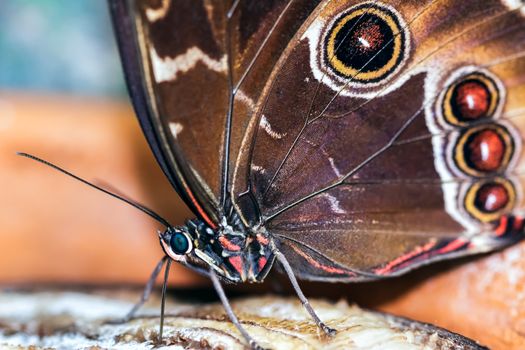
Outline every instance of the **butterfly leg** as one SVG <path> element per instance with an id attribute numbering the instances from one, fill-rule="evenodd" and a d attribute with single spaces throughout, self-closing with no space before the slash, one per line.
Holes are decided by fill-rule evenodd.
<path id="1" fill-rule="evenodd" d="M 220 282 L 216 274 L 212 269 L 209 274 L 215 289 L 220 299 L 229 318 L 245 339 L 253 350 L 265 350 L 260 346 L 256 342 L 248 333 L 240 323 L 233 311 Z"/>
<path id="2" fill-rule="evenodd" d="M 169 273 L 172 261 L 171 259 L 168 259 L 166 265 L 164 276 L 163 284 L 162 287 L 161 308 L 160 322 L 159 331 L 159 342 L 162 343 L 163 337 L 164 316 L 165 312 L 165 299 L 166 295 L 167 283 L 169 275 Z"/>
<path id="3" fill-rule="evenodd" d="M 276 250 L 274 252 L 276 259 L 280 262 L 284 269 L 293 287 L 301 302 L 306 310 L 310 315 L 320 329 L 328 336 L 333 336 L 336 334 L 336 330 L 325 325 L 320 319 L 301 290 L 297 280 L 290 265 L 288 261 L 280 251 Z"/>

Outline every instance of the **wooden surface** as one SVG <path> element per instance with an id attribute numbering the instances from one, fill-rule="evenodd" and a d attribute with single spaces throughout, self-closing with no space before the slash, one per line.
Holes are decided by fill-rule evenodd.
<path id="1" fill-rule="evenodd" d="M 62 166 L 88 179 L 103 181 L 156 210 L 176 224 L 191 216 L 162 175 L 148 149 L 130 108 L 126 102 L 105 101 L 57 96 L 34 96 L 0 92 L 0 183 L 2 196 L 0 215 L 0 284 L 30 285 L 39 282 L 95 284 L 143 284 L 162 253 L 156 238 L 157 224 L 138 211 L 30 160 L 15 156 L 16 151 L 29 152 Z M 525 244 L 520 244 L 501 252 L 475 259 L 469 259 L 422 269 L 407 276 L 385 282 L 356 285 L 303 284 L 309 295 L 347 297 L 364 305 L 436 324 L 473 338 L 495 349 L 525 349 Z M 174 266 L 171 281 L 173 285 L 182 286 L 204 285 L 208 282 L 180 267 Z M 251 287 L 249 292 L 257 292 L 257 287 Z"/>
<path id="2" fill-rule="evenodd" d="M 223 307 L 219 303 L 206 304 L 168 300 L 163 339 L 163 343 L 159 344 L 158 333 L 159 322 L 157 300 L 141 311 L 141 315 L 127 323 L 111 324 L 106 323 L 126 313 L 132 305 L 129 299 L 130 293 L 121 293 L 117 295 L 49 291 L 20 293 L 16 292 L 0 293 L 0 303 L 7 306 L 0 310 L 0 347 L 20 345 L 19 350 L 35 350 L 34 346 L 47 349 L 65 348 L 70 349 L 151 349 L 155 343 L 156 349 L 167 348 L 175 350 L 192 349 L 196 350 L 215 349 L 240 350 L 247 349 L 245 340 L 226 316 Z M 435 327 L 364 310 L 342 301 L 334 304 L 312 299 L 312 304 L 328 325 L 338 329 L 336 336 L 330 339 L 320 336 L 317 328 L 297 299 L 266 296 L 235 300 L 232 305 L 242 324 L 259 345 L 275 350 L 340 350 L 482 350 L 487 349 L 469 340 Z"/>

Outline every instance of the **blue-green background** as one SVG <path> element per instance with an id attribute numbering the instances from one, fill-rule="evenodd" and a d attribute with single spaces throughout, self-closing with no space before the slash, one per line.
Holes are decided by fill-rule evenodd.
<path id="1" fill-rule="evenodd" d="M 111 26 L 106 0 L 0 0 L 0 90 L 25 90 L 111 96 L 125 96 L 125 89 L 120 64 Z"/>

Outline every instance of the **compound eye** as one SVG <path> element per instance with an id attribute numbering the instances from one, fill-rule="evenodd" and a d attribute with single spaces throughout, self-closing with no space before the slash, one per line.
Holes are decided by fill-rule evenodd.
<path id="1" fill-rule="evenodd" d="M 189 253 L 192 249 L 193 247 L 191 239 L 188 235 L 183 232 L 179 231 L 175 231 L 172 235 L 170 239 L 170 247 L 171 249 L 175 254 L 182 255 Z"/>

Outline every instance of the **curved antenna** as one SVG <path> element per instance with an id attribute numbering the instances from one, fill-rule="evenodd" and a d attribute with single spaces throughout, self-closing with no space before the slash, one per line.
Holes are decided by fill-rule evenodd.
<path id="1" fill-rule="evenodd" d="M 121 195 L 112 192 L 94 184 L 62 168 L 47 161 L 30 154 L 22 152 L 15 153 L 20 156 L 28 158 L 50 167 L 85 184 L 125 203 L 141 211 L 154 219 L 160 223 L 167 227 L 173 227 L 168 221 L 152 210 L 136 202 Z"/>

